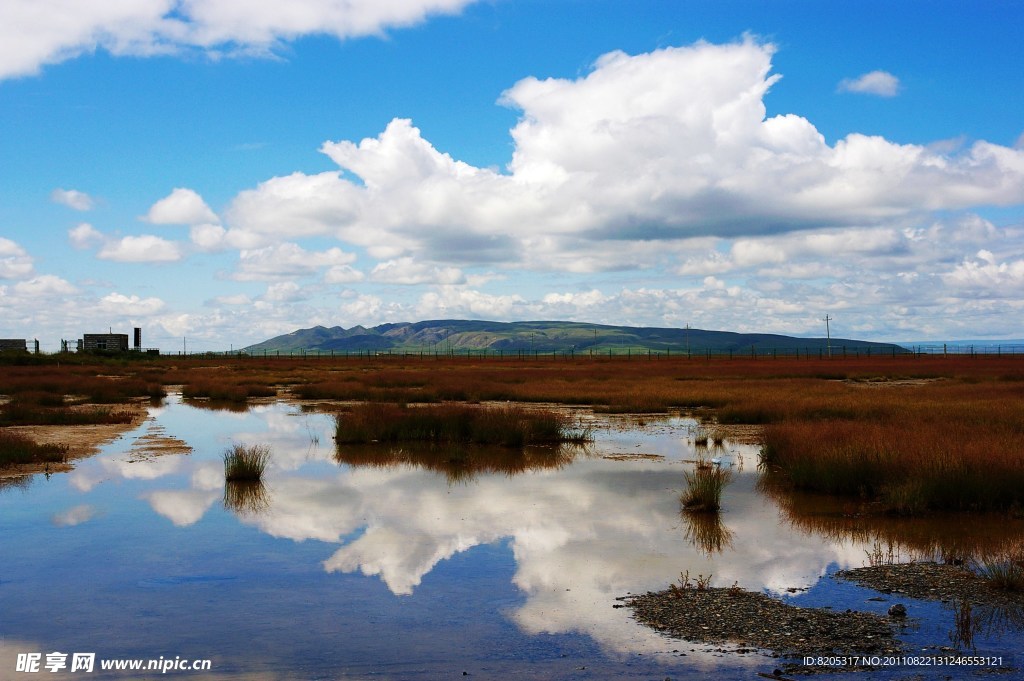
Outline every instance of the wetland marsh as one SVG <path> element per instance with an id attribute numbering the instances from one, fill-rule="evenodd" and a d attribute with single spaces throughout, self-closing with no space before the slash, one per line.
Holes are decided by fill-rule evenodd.
<path id="1" fill-rule="evenodd" d="M 683 572 L 703 580 L 708 589 L 762 593 L 791 606 L 886 615 L 892 604 L 905 604 L 908 618 L 893 629 L 896 642 L 907 651 L 1002 656 L 1011 667 L 1024 639 L 1015 595 L 1006 604 L 924 597 L 905 586 L 865 585 L 836 577 L 843 570 L 930 561 L 966 564 L 978 556 L 1020 553 L 1024 524 L 1014 513 L 932 512 L 907 518 L 884 513 L 885 499 L 864 495 L 822 497 L 765 479 L 759 447 L 724 425 L 708 446 L 696 418 L 714 419 L 709 406 L 684 401 L 714 402 L 717 410 L 752 408 L 737 398 L 736 377 L 685 376 L 688 366 L 634 362 L 629 372 L 647 382 L 627 389 L 619 367 L 587 367 L 590 377 L 572 366 L 526 366 L 512 381 L 462 377 L 463 398 L 484 400 L 475 409 L 506 409 L 509 397 L 562 397 L 521 408 L 554 411 L 590 437 L 573 442 L 504 447 L 478 443 L 335 443 L 339 420 L 356 406 L 350 393 L 393 398 L 392 392 L 452 391 L 454 383 L 422 381 L 417 369 L 308 370 L 293 364 L 274 384 L 277 395 L 216 402 L 179 388 L 198 367 L 177 369 L 167 397 L 147 404 L 144 417 L 65 473 L 7 476 L 0 488 L 0 535 L 5 558 L 0 571 L 0 669 L 14 670 L 19 652 L 95 651 L 98 658 L 211 658 L 213 671 L 187 674 L 192 678 L 227 679 L 444 678 L 699 678 L 710 669 L 725 680 L 772 672 L 784 662 L 740 640 L 680 640 L 640 623 L 621 599 L 663 590 Z M 796 381 L 824 407 L 857 412 L 847 392 L 917 390 L 918 386 L 861 387 L 855 377 L 798 376 L 801 367 L 784 367 L 789 377 L 758 376 L 758 366 L 746 368 L 748 387 Z M 687 513 L 681 502 L 688 474 L 713 457 L 729 474 L 718 513 Z M 223 453 L 243 443 L 265 447 L 269 454 L 259 481 L 225 482 Z M 895 668 L 873 670 L 871 678 L 944 678 L 951 670 Z M 1020 377 L 1001 366 L 986 384 L 1019 391 Z M 956 391 L 973 384 L 951 375 L 924 384 Z M 629 403 L 646 402 L 648 414 L 611 414 Z M 571 404 L 567 391 L 601 398 L 591 405 Z M 811 405 L 796 398 L 783 409 L 797 414 Z M 316 385 L 318 401 L 294 397 Z M 994 669 L 958 669 L 955 679 Z M 94 678 L 127 678 L 98 670 Z M 678 388 L 673 397 L 659 390 L 664 385 Z M 884 410 L 889 396 L 870 409 Z"/>

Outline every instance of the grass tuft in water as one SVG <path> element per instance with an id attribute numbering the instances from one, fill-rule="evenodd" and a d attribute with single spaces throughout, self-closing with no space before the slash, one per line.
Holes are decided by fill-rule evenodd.
<path id="1" fill-rule="evenodd" d="M 1012 555 L 1007 553 L 982 556 L 976 561 L 975 571 L 992 586 L 998 590 L 1013 592 L 1024 592 L 1024 554 Z"/>
<path id="2" fill-rule="evenodd" d="M 263 445 L 257 445 L 247 446 L 243 444 L 237 444 L 225 451 L 223 458 L 224 462 L 225 478 L 226 482 L 255 482 L 261 480 L 270 456 L 269 446 Z"/>
<path id="3" fill-rule="evenodd" d="M 731 479 L 731 471 L 703 461 L 698 463 L 693 472 L 684 472 L 687 489 L 682 493 L 680 500 L 685 510 L 692 512 L 714 512 L 721 509 L 721 495 L 724 488 Z"/>

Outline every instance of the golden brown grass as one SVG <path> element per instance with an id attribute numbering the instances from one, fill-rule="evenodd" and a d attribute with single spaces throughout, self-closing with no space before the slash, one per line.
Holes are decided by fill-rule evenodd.
<path id="1" fill-rule="evenodd" d="M 720 423 L 766 424 L 764 461 L 768 475 L 781 485 L 881 501 L 886 508 L 907 513 L 938 509 L 1010 509 L 1024 507 L 1024 358 L 1005 356 L 916 356 L 818 359 L 577 358 L 571 359 L 426 358 L 386 356 L 368 358 L 165 358 L 143 363 L 80 363 L 72 365 L 0 366 L 0 395 L 39 390 L 72 401 L 91 395 L 95 400 L 112 401 L 142 394 L 158 395 L 162 385 L 183 385 L 187 394 L 215 394 L 222 389 L 237 400 L 281 390 L 305 398 L 401 403 L 504 401 L 590 405 L 602 411 L 658 412 L 683 410 Z"/>
<path id="2" fill-rule="evenodd" d="M 434 405 L 415 407 L 365 402 L 337 415 L 335 440 L 340 444 L 380 442 L 384 443 L 421 442 L 444 444 L 471 444 L 516 447 L 539 444 L 583 443 L 591 439 L 587 430 L 574 428 L 570 420 L 564 413 L 548 409 L 532 410 L 516 406 L 492 408 L 456 404 Z"/>

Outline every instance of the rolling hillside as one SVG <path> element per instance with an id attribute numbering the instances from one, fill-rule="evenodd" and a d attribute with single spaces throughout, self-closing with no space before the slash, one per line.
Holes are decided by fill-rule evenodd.
<path id="1" fill-rule="evenodd" d="M 702 354 L 709 351 L 713 353 L 750 353 L 753 347 L 759 354 L 774 351 L 791 353 L 797 350 L 815 352 L 828 346 L 825 338 L 805 338 L 773 334 L 750 334 L 693 329 L 614 326 L 558 321 L 497 322 L 474 320 L 431 320 L 412 323 L 391 323 L 369 328 L 358 326 L 350 328 L 320 326 L 299 330 L 244 348 L 250 354 L 306 352 L 347 353 L 375 351 L 454 353 L 489 351 L 511 354 L 564 352 L 591 353 L 661 352 Z M 848 352 L 904 352 L 904 348 L 892 344 L 832 337 L 831 344 L 834 352 L 841 352 L 844 346 Z"/>

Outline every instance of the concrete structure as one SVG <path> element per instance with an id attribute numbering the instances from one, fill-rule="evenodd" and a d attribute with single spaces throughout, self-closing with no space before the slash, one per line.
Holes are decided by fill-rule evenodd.
<path id="1" fill-rule="evenodd" d="M 91 352 L 100 351 L 127 352 L 129 348 L 129 338 L 127 334 L 86 334 L 80 339 L 78 347 L 79 351 Z"/>
<path id="2" fill-rule="evenodd" d="M 28 352 L 27 341 L 24 339 L 0 339 L 0 352 Z"/>

